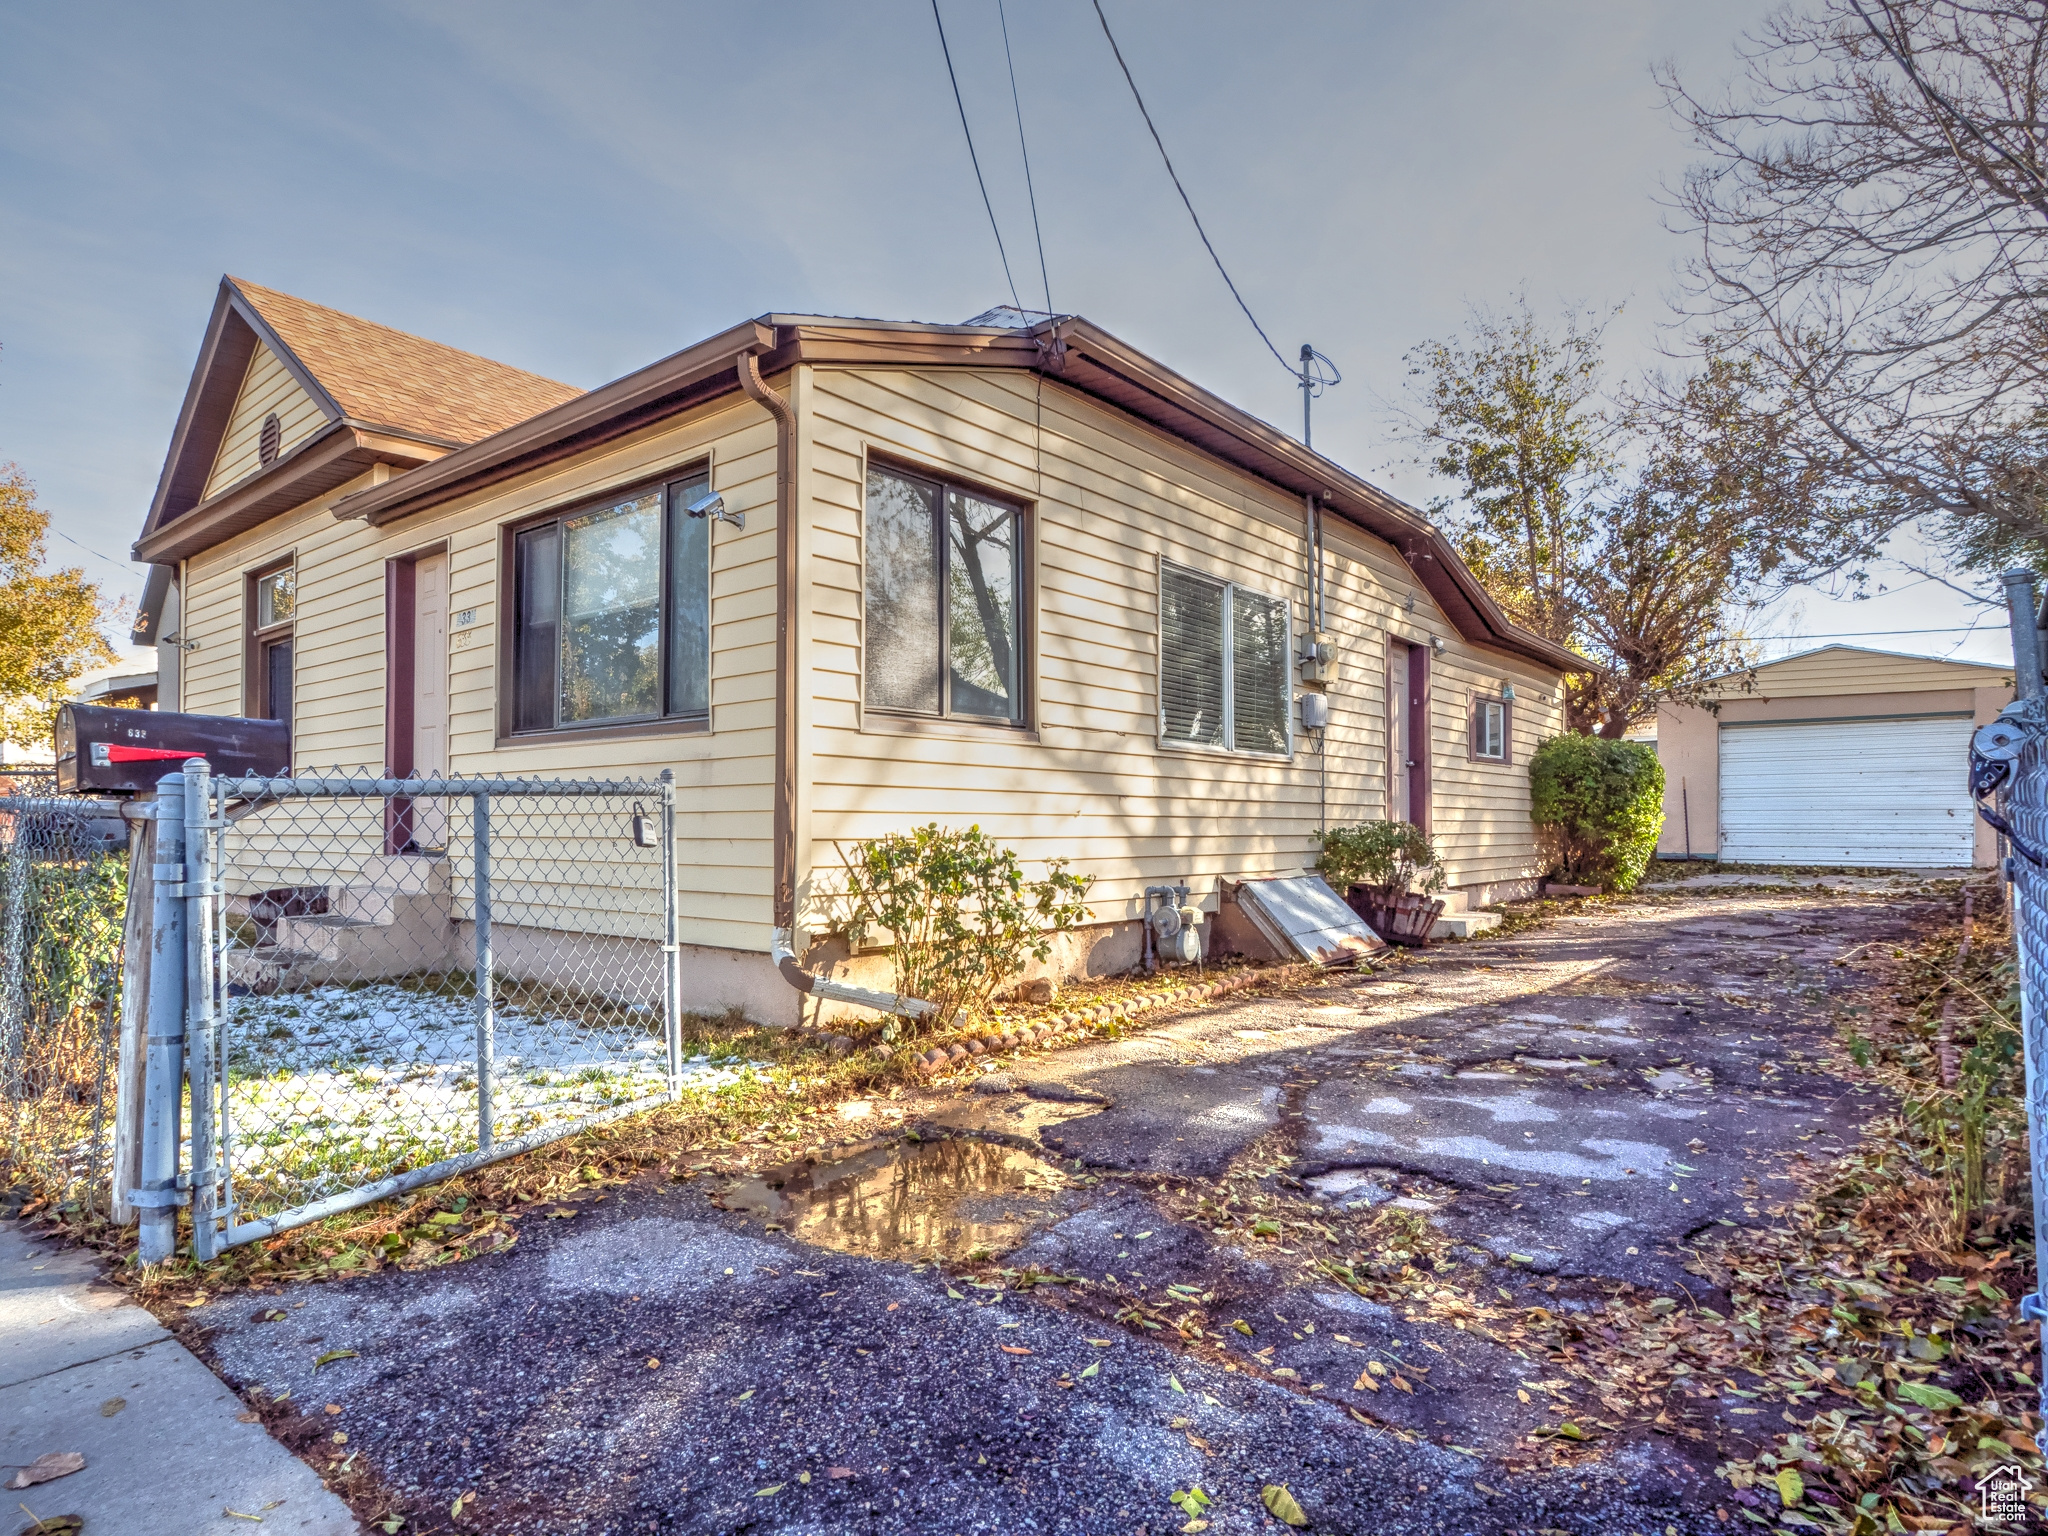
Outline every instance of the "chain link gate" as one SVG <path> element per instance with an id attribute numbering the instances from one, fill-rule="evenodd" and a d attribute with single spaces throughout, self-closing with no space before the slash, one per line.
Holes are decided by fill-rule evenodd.
<path id="1" fill-rule="evenodd" d="M 151 1037 L 141 1187 L 146 1257 L 167 1256 L 175 1204 L 191 1202 L 195 1255 L 201 1259 L 536 1147 L 676 1097 L 682 1083 L 672 780 L 613 782 L 344 776 L 214 779 L 199 761 L 159 787 L 156 954 L 184 954 L 184 967 L 158 960 L 150 986 L 184 984 L 184 1039 Z"/>
<path id="2" fill-rule="evenodd" d="M 2003 870 L 2012 887 L 2012 915 L 2021 992 L 2025 1086 L 2036 1267 L 2036 1290 L 2020 1300 L 2021 1317 L 2042 1326 L 2044 1361 L 2048 1361 L 2048 1151 L 2048 697 L 2043 675 L 2043 626 L 2030 571 L 2005 572 L 2017 697 L 1994 721 L 1974 733 L 1969 781 L 1983 818 L 1997 830 L 2009 851 Z M 2048 1371 L 2044 1371 L 2038 1406 L 2044 1423 L 2035 1440 L 2048 1454 Z"/>

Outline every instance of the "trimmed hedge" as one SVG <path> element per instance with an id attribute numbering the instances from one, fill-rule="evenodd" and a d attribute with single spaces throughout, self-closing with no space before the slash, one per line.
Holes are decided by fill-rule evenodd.
<path id="1" fill-rule="evenodd" d="M 1543 850 L 1555 873 L 1568 883 L 1595 884 L 1608 891 L 1633 890 L 1652 858 L 1663 823 L 1664 773 L 1655 751 L 1641 744 L 1568 733 L 1542 742 L 1530 760 L 1531 811 Z"/>

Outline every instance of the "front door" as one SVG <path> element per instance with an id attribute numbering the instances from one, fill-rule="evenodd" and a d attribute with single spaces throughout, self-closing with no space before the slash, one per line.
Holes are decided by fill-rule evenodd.
<path id="1" fill-rule="evenodd" d="M 1429 823 L 1428 706 L 1428 647 L 1394 639 L 1390 640 L 1387 688 L 1388 716 L 1389 789 L 1387 815 L 1390 820 L 1405 820 L 1427 831 Z"/>
<path id="2" fill-rule="evenodd" d="M 411 773 L 419 778 L 446 774 L 449 768 L 448 635 L 449 605 L 447 554 L 423 556 L 414 563 L 412 629 L 412 710 Z M 422 800 L 413 807 L 412 840 L 417 847 L 435 849 L 446 846 L 447 808 L 441 800 Z"/>

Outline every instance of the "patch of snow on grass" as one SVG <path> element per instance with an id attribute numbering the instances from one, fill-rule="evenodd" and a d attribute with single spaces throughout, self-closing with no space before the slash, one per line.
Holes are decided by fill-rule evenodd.
<path id="1" fill-rule="evenodd" d="M 437 989 L 432 979 L 423 984 L 399 981 L 231 999 L 225 1011 L 226 1115 L 238 1206 L 295 1204 L 477 1148 L 477 1000 L 465 986 Z M 492 1106 L 495 1137 L 505 1140 L 634 1102 L 658 1103 L 669 1088 L 659 1012 L 642 1003 L 549 1007 L 522 999 L 500 1002 L 494 1012 Z M 719 1092 L 749 1080 L 758 1064 L 699 1055 L 684 1061 L 680 1086 L 685 1093 Z"/>

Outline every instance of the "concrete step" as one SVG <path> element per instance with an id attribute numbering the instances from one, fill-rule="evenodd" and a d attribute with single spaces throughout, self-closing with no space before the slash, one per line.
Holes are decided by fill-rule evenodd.
<path id="1" fill-rule="evenodd" d="M 1479 910 L 1442 914 L 1432 928 L 1429 936 L 1432 940 L 1451 938 L 1467 939 L 1498 927 L 1503 920 L 1499 914 Z"/>

